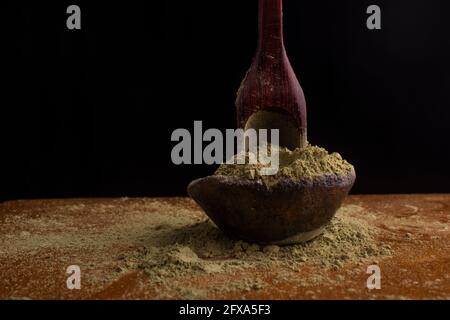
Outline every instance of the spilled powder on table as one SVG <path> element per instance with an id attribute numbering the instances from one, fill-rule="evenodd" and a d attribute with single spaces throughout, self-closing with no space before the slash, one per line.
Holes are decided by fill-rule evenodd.
<path id="1" fill-rule="evenodd" d="M 117 199 L 72 201 L 62 200 L 45 201 L 46 205 L 37 208 L 29 202 L 17 203 L 12 207 L 5 203 L 0 209 L 0 228 L 3 236 L 0 242 L 0 260 L 7 264 L 14 276 L 1 285 L 13 297 L 25 296 L 35 298 L 47 295 L 49 291 L 70 297 L 68 290 L 58 291 L 61 283 L 66 283 L 66 266 L 76 264 L 83 267 L 83 295 L 95 294 L 135 272 L 149 275 L 140 280 L 137 290 L 123 293 L 124 298 L 144 294 L 149 297 L 162 299 L 167 298 L 201 299 L 227 296 L 229 292 L 249 293 L 270 291 L 279 283 L 281 287 L 288 283 L 297 287 L 312 287 L 322 285 L 335 285 L 344 280 L 339 278 L 341 271 L 351 277 L 362 271 L 360 263 L 371 263 L 379 257 L 391 255 L 391 249 L 379 240 L 378 228 L 365 221 L 372 214 L 360 206 L 348 205 L 341 208 L 322 236 L 311 242 L 302 245 L 286 246 L 260 246 L 229 239 L 206 219 L 200 209 L 187 199 L 124 199 Z M 40 282 L 38 286 L 31 284 L 33 291 L 27 291 L 20 279 L 32 279 L 36 277 L 36 270 L 44 270 L 60 278 L 51 277 Z M 327 278 L 328 271 L 339 273 L 335 278 Z M 10 210 L 19 210 L 21 214 L 6 214 Z M 36 261 L 29 266 L 26 261 Z"/>
<path id="2" fill-rule="evenodd" d="M 362 209 L 356 206 L 347 206 L 340 209 L 337 215 L 325 229 L 324 233 L 315 240 L 307 243 L 289 246 L 261 246 L 240 241 L 235 241 L 228 238 L 208 220 L 199 223 L 177 227 L 169 222 L 164 227 L 164 231 L 157 237 L 158 241 L 148 241 L 136 252 L 120 257 L 119 272 L 127 272 L 133 270 L 141 270 L 157 283 L 166 289 L 180 290 L 183 298 L 200 298 L 197 292 L 191 292 L 180 284 L 177 279 L 204 274 L 217 275 L 225 273 L 238 274 L 242 271 L 252 269 L 263 269 L 278 268 L 296 271 L 306 263 L 316 265 L 317 267 L 338 269 L 346 264 L 357 263 L 366 258 L 388 255 L 392 254 L 391 247 L 379 244 L 374 238 L 374 229 L 367 223 L 351 216 L 353 211 Z M 263 289 L 266 285 L 262 279 L 256 278 L 230 281 L 222 286 L 216 286 L 213 290 L 217 292 L 226 292 L 236 290 L 242 290 L 246 291 Z M 283 280 L 288 281 L 293 274 L 280 272 L 279 277 Z M 322 279 L 312 277 L 310 281 L 319 283 Z"/>

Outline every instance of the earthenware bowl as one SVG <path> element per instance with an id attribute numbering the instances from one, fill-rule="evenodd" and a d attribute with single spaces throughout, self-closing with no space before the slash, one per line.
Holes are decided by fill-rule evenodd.
<path id="1" fill-rule="evenodd" d="M 356 176 L 354 170 L 346 175 L 326 175 L 307 180 L 295 180 L 283 178 L 269 188 L 261 180 L 251 180 L 225 176 L 211 176 L 193 181 L 188 187 L 188 193 L 205 212 L 214 223 L 227 235 L 233 238 L 249 242 L 265 244 L 290 244 L 308 241 L 320 235 L 324 228 L 331 220 L 348 194 L 354 183 Z"/>

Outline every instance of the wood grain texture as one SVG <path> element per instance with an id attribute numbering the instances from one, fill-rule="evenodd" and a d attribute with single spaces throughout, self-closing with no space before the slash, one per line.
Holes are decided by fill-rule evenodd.
<path id="1" fill-rule="evenodd" d="M 119 275 L 114 269 L 114 261 L 120 253 L 136 250 L 136 239 L 131 232 L 117 233 L 117 230 L 138 228 L 137 232 L 151 232 L 151 226 L 144 225 L 145 216 L 161 213 L 158 207 L 171 208 L 162 213 L 177 217 L 190 216 L 201 220 L 205 214 L 188 198 L 142 199 L 123 199 L 32 200 L 28 201 L 13 201 L 0 204 L 0 298 L 64 299 L 153 299 L 158 296 L 159 287 L 148 285 L 148 278 L 143 272 L 135 271 Z M 212 293 L 206 298 L 215 299 L 418 299 L 424 298 L 450 299 L 450 195 L 376 195 L 370 196 L 350 196 L 345 204 L 365 208 L 356 215 L 367 221 L 378 230 L 378 238 L 393 248 L 395 253 L 392 257 L 369 258 L 359 264 L 348 264 L 337 270 L 327 270 L 306 264 L 300 269 L 291 273 L 292 280 L 301 278 L 307 280 L 320 277 L 322 281 L 306 281 L 306 285 L 297 286 L 289 278 L 284 281 L 274 281 L 279 270 L 248 270 L 238 275 L 222 274 L 217 275 L 205 274 L 179 279 L 191 287 L 200 289 L 240 278 L 262 277 L 270 285 L 261 290 L 253 291 L 233 290 L 227 293 Z M 81 290 L 70 291 L 66 287 L 66 267 L 72 264 L 79 264 L 83 271 L 83 285 Z M 369 291 L 366 287 L 367 266 L 376 262 L 382 269 L 382 289 Z M 14 245 L 4 246 L 10 240 L 18 239 Z M 69 233 L 75 235 L 78 240 L 68 238 Z"/>

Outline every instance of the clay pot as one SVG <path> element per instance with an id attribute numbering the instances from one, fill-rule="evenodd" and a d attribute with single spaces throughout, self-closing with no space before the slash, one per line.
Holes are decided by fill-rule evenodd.
<path id="1" fill-rule="evenodd" d="M 348 194 L 354 183 L 356 176 L 354 171 L 346 175 L 328 175 L 314 178 L 310 180 L 294 180 L 286 178 L 280 180 L 269 188 L 259 180 L 250 180 L 224 176 L 211 176 L 193 181 L 188 187 L 188 193 L 200 206 L 215 224 L 229 237 L 250 242 L 266 244 L 290 244 L 308 241 L 318 236 L 333 217 Z"/>

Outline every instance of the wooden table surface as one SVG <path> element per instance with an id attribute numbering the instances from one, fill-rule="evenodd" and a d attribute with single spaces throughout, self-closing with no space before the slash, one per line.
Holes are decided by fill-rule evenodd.
<path id="1" fill-rule="evenodd" d="M 0 204 L 0 299 L 153 299 L 159 297 L 158 288 L 149 288 L 142 284 L 148 280 L 143 272 L 133 271 L 124 274 L 115 272 L 114 260 L 120 252 L 134 250 L 135 234 L 149 232 L 145 225 L 145 215 L 152 215 L 154 210 L 147 210 L 144 215 L 137 208 L 141 205 L 164 203 L 172 209 L 166 214 L 190 215 L 202 219 L 204 213 L 188 198 L 118 198 L 107 199 L 27 200 L 11 201 Z M 338 270 L 330 269 L 319 270 L 306 266 L 298 271 L 292 273 L 292 277 L 308 278 L 320 273 L 322 279 L 331 280 L 299 287 L 288 279 L 283 282 L 270 282 L 277 270 L 264 271 L 262 275 L 270 285 L 261 290 L 249 291 L 236 290 L 225 293 L 212 293 L 204 297 L 210 299 L 421 299 L 450 299 L 450 195 L 390 195 L 350 196 L 344 204 L 359 206 L 365 209 L 360 217 L 367 220 L 376 228 L 379 239 L 393 248 L 394 255 L 377 259 L 369 258 L 362 263 L 346 265 Z M 68 290 L 66 269 L 70 265 L 82 265 L 83 284 L 81 290 Z M 382 272 L 382 288 L 378 290 L 367 290 L 367 266 L 374 263 L 378 264 Z M 205 274 L 186 279 L 190 286 L 201 288 L 226 279 L 226 275 L 216 276 Z M 109 242 L 102 241 L 86 246 L 82 241 L 97 238 L 104 239 L 110 233 Z M 257 276 L 258 270 L 239 275 L 248 278 Z M 136 229 L 134 233 L 117 233 L 123 228 Z M 74 241 L 67 238 L 68 233 L 74 235 Z M 370 212 L 370 218 L 364 212 Z M 133 238 L 126 238 L 133 234 Z"/>

